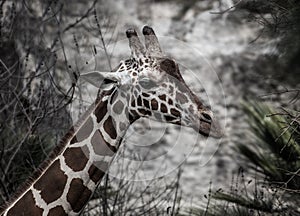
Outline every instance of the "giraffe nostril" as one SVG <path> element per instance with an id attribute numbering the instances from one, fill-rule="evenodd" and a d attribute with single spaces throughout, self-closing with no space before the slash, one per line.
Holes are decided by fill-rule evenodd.
<path id="1" fill-rule="evenodd" d="M 212 119 L 210 115 L 206 113 L 202 113 L 203 116 L 206 120 L 211 121 L 212 121 Z"/>

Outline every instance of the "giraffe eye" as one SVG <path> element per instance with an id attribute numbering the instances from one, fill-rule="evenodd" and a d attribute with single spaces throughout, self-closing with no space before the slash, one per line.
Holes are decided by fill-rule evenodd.
<path id="1" fill-rule="evenodd" d="M 210 115 L 206 113 L 202 113 L 203 118 L 204 117 L 206 121 L 211 122 L 212 120 L 212 119 Z"/>
<path id="2" fill-rule="evenodd" d="M 154 81 L 153 81 L 149 79 L 143 79 L 139 81 L 139 82 L 141 86 L 142 87 L 146 89 L 150 89 L 158 86 L 157 85 Z"/>

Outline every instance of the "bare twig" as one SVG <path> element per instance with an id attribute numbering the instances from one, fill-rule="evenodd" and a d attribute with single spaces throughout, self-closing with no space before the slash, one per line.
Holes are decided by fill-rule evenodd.
<path id="1" fill-rule="evenodd" d="M 67 26 L 62 32 L 64 33 L 75 27 L 77 25 L 89 16 L 91 12 L 95 7 L 95 6 L 98 1 L 99 0 L 94 0 L 94 1 L 91 6 L 92 7 L 89 7 L 87 11 L 78 19 L 73 23 Z"/>
<path id="2" fill-rule="evenodd" d="M 212 14 L 222 14 L 226 13 L 235 8 L 244 0 L 240 0 L 232 6 L 224 10 L 216 12 L 209 12 Z"/>

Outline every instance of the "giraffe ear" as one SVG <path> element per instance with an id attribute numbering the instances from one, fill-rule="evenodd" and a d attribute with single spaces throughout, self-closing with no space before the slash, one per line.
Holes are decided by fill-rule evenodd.
<path id="1" fill-rule="evenodd" d="M 94 71 L 86 73 L 80 75 L 81 78 L 95 86 L 95 87 L 100 88 L 101 86 L 105 86 L 109 84 L 111 84 L 118 85 L 116 84 L 120 83 L 120 78 L 117 73 L 111 72 L 105 72 Z"/>

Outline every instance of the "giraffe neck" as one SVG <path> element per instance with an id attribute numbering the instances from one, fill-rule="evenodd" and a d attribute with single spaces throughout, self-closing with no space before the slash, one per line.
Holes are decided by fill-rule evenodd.
<path id="1" fill-rule="evenodd" d="M 127 100 L 116 87 L 103 93 L 91 107 L 79 122 L 66 136 L 64 140 L 50 158 L 46 163 L 45 168 L 41 168 L 40 173 L 36 179 L 32 179 L 28 187 L 7 206 L 6 210 L 1 215 L 32 215 L 78 215 L 82 210 L 106 172 L 118 148 L 127 129 L 134 119 L 128 115 Z"/>

